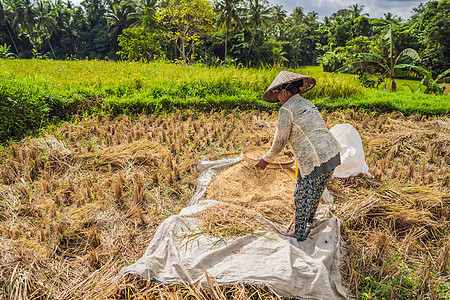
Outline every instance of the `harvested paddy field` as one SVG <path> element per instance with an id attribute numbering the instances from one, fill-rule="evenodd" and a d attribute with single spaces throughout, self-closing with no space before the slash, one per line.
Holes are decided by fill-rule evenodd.
<path id="1" fill-rule="evenodd" d="M 163 116 L 119 117 L 88 117 L 48 128 L 38 139 L 30 137 L 1 149 L 0 184 L 0 299 L 126 299 L 135 297 L 168 299 L 192 297 L 202 299 L 211 299 L 221 297 L 248 299 L 255 297 L 276 299 L 280 297 L 266 289 L 241 285 L 219 287 L 213 283 L 205 288 L 183 285 L 166 286 L 153 282 L 142 282 L 131 276 L 111 284 L 121 268 L 136 261 L 142 255 L 158 226 L 169 216 L 176 214 L 184 207 L 195 190 L 198 160 L 206 156 L 212 159 L 237 156 L 246 146 L 268 144 L 274 133 L 277 114 L 254 112 L 208 113 L 193 117 L 177 112 Z M 322 114 L 329 128 L 336 124 L 351 123 L 361 135 L 372 178 L 361 176 L 345 179 L 333 178 L 329 190 L 336 199 L 332 213 L 340 219 L 346 255 L 343 271 L 350 294 L 357 298 L 370 291 L 396 298 L 444 298 L 449 296 L 450 217 L 450 127 L 448 118 L 405 117 L 399 113 L 389 114 L 367 113 L 349 110 Z M 290 217 L 293 205 L 288 197 L 261 193 L 246 204 L 249 209 L 265 201 L 263 214 L 280 221 Z M 258 225 L 252 222 L 244 231 Z M 222 197 L 218 193 L 207 198 Z M 252 170 L 242 169 L 243 174 Z"/>

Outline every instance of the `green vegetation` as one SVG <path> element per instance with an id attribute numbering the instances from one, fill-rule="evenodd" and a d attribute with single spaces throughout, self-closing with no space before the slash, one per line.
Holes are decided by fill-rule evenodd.
<path id="1" fill-rule="evenodd" d="M 433 78 L 432 72 L 428 71 L 421 67 L 413 66 L 404 66 L 411 72 L 418 75 L 418 76 L 422 76 L 422 80 L 420 82 L 420 86 L 424 88 L 424 93 L 428 94 L 433 93 L 441 95 L 444 93 L 445 87 L 439 86 L 438 82 L 444 82 L 447 80 L 450 73 L 450 68 L 440 74 L 435 78 Z"/>
<path id="2" fill-rule="evenodd" d="M 299 6 L 288 15 L 281 5 L 272 6 L 265 0 L 174 1 L 170 0 L 85 0 L 75 7 L 70 1 L 0 0 L 0 196 L 3 200 L 0 253 L 4 259 L 0 298 L 21 295 L 37 298 L 98 298 L 132 298 L 133 291 L 138 295 L 140 282 L 111 287 L 109 283 L 120 267 L 137 258 L 162 220 L 180 210 L 192 192 L 198 158 L 208 155 L 215 158 L 237 153 L 247 144 L 268 142 L 259 130 L 274 121 L 279 104 L 269 104 L 260 100 L 263 93 L 281 68 L 315 77 L 318 85 L 304 96 L 325 112 L 327 125 L 350 122 L 361 134 L 373 178 L 336 179 L 330 190 L 336 195 L 336 215 L 342 220 L 344 241 L 347 247 L 346 280 L 351 293 L 358 299 L 384 299 L 449 298 L 448 264 L 450 253 L 448 190 L 450 183 L 448 141 L 448 115 L 450 111 L 450 97 L 444 87 L 450 67 L 450 18 L 450 0 L 429 1 L 416 7 L 408 21 L 387 12 L 383 18 L 370 18 L 362 5 L 357 4 L 341 9 L 320 21 L 316 12 L 306 12 Z M 359 75 L 327 73 L 353 63 Z M 261 295 L 243 285 L 233 292 L 240 297 L 249 290 L 249 299 Z M 191 286 L 180 290 L 176 297 L 164 286 L 165 298 L 184 297 Z M 92 219 L 92 215 L 102 215 L 107 209 L 115 211 L 108 221 Z M 103 244 L 100 236 L 114 237 L 112 242 Z M 382 67 L 362 69 L 370 64 Z M 153 287 L 147 295 L 156 296 Z M 203 300 L 213 295 L 207 291 Z M 119 248 L 125 251 L 116 257 Z"/>
<path id="3" fill-rule="evenodd" d="M 199 64 L 182 66 L 165 62 L 154 62 L 147 64 L 128 62 L 83 61 L 0 60 L 0 101 L 1 119 L 0 140 L 4 141 L 10 138 L 16 139 L 35 132 L 49 123 L 68 118 L 74 114 L 95 113 L 118 115 L 124 113 L 129 114 L 152 113 L 171 110 L 178 108 L 206 111 L 238 108 L 270 111 L 278 109 L 278 105 L 271 105 L 261 100 L 262 94 L 278 72 L 278 68 L 264 69 L 245 69 L 233 67 L 207 67 Z M 317 67 L 306 67 L 295 71 L 315 77 L 318 85 L 305 95 L 321 109 L 356 108 L 385 111 L 399 111 L 407 115 L 415 113 L 430 115 L 440 115 L 449 113 L 449 96 L 434 96 L 402 92 L 395 94 L 369 89 L 362 88 L 354 75 L 324 73 Z"/>
<path id="4" fill-rule="evenodd" d="M 336 70 L 337 73 L 358 70 L 361 74 L 369 72 L 374 73 L 372 72 L 380 73 L 380 77 L 383 79 L 389 77 L 390 81 L 390 90 L 396 92 L 396 87 L 395 78 L 400 70 L 413 66 L 408 64 L 397 64 L 404 57 L 408 57 L 415 62 L 420 60 L 419 54 L 413 49 L 407 48 L 400 52 L 397 57 L 394 57 L 394 47 L 392 31 L 392 27 L 390 23 L 387 27 L 389 28 L 385 36 L 386 44 L 389 48 L 389 53 L 388 57 L 384 58 L 372 53 L 357 53 L 358 60 Z"/>
<path id="5" fill-rule="evenodd" d="M 384 112 L 399 111 L 406 115 L 416 114 L 431 115 L 442 115 L 450 113 L 450 97 L 446 96 L 439 96 L 419 94 L 415 94 L 404 92 L 391 93 L 372 89 L 367 89 L 363 96 L 354 96 L 343 99 L 318 99 L 313 102 L 320 108 L 329 110 L 341 108 L 359 108 L 369 110 L 376 110 Z"/>
<path id="6" fill-rule="evenodd" d="M 353 47 L 360 52 L 375 51 L 371 54 L 387 57 L 380 52 L 394 51 L 390 56 L 397 56 L 402 49 L 414 48 L 422 59 L 417 65 L 433 72 L 433 77 L 450 68 L 449 42 L 446 36 L 450 29 L 450 22 L 446 17 L 450 12 L 449 0 L 429 1 L 414 8 L 410 19 L 404 20 L 387 12 L 383 18 L 374 18 L 364 11 L 364 5 L 356 4 L 341 9 L 320 20 L 316 11 L 307 12 L 301 7 L 296 7 L 290 15 L 281 5 L 271 5 L 267 0 L 220 0 L 216 1 L 202 0 L 189 1 L 149 0 L 116 1 L 108 0 L 88 0 L 76 5 L 68 1 L 0 0 L 0 45 L 7 44 L 9 48 L 7 53 L 20 58 L 144 60 L 167 59 L 171 61 L 200 62 L 211 65 L 238 64 L 245 66 L 264 66 L 282 63 L 291 68 L 317 64 L 319 58 L 326 54 L 322 61 L 325 67 L 338 67 L 350 62 L 352 51 L 345 51 L 347 47 Z M 360 44 L 376 43 L 388 33 L 395 37 L 397 48 L 366 47 Z M 333 58 L 332 53 L 344 52 Z"/>
<path id="7" fill-rule="evenodd" d="M 413 64 L 399 63 L 401 61 L 405 62 L 405 58 L 409 58 L 414 63 L 420 61 L 420 57 L 416 50 L 409 48 L 405 49 L 399 53 L 397 57 L 393 57 L 394 51 L 394 44 L 391 24 L 389 24 L 387 33 L 384 38 L 386 44 L 389 48 L 389 55 L 385 58 L 373 53 L 357 53 L 353 54 L 352 58 L 347 58 L 347 62 L 352 61 L 334 72 L 339 73 L 348 72 L 359 73 L 359 79 L 364 86 L 369 87 L 379 86 L 384 80 L 385 86 L 390 86 L 390 90 L 394 92 L 397 91 L 397 84 L 394 78 L 402 76 L 404 77 L 421 78 L 417 92 L 422 91 L 427 94 L 432 93 L 442 95 L 446 87 L 441 87 L 438 83 L 444 82 L 450 73 L 450 68 L 440 74 L 434 80 L 432 72 L 427 70 L 421 66 L 417 66 Z M 326 64 L 326 68 L 334 69 L 336 64 L 342 63 L 346 59 L 338 60 L 345 56 L 338 53 L 327 53 L 322 59 L 322 64 Z M 386 82 L 386 78 L 389 78 L 389 82 Z M 355 56 L 359 59 L 354 61 Z"/>
<path id="8" fill-rule="evenodd" d="M 261 101 L 262 93 L 277 73 L 276 69 L 267 70 L 228 68 L 211 68 L 199 65 L 182 66 L 164 62 L 156 62 L 148 64 L 121 62 L 91 61 L 67 61 L 63 62 L 35 60 L 2 60 L 0 66 L 0 108 L 2 112 L 2 128 L 0 134 L 0 140 L 4 141 L 9 138 L 19 138 L 35 131 L 49 122 L 67 118 L 75 114 L 95 112 L 117 115 L 123 113 L 134 114 L 173 110 L 175 108 L 185 108 L 202 110 L 229 109 L 237 108 L 248 109 L 274 110 L 278 107 Z M 311 98 L 326 97 L 339 98 L 362 94 L 363 90 L 351 76 L 334 76 L 330 74 L 315 74 L 314 71 L 300 70 L 300 72 L 313 75 L 318 81 L 318 87 L 306 96 Z"/>

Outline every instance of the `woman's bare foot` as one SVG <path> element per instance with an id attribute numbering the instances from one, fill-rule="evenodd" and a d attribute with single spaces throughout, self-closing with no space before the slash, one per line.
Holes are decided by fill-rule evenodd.
<path id="1" fill-rule="evenodd" d="M 295 232 L 293 231 L 289 231 L 291 232 L 283 233 L 284 236 L 293 237 L 291 238 L 296 238 Z"/>

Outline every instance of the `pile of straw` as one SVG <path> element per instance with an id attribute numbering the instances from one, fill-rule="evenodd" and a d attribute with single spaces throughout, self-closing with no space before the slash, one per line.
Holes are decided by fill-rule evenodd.
<path id="1" fill-rule="evenodd" d="M 366 159 L 374 178 L 361 175 L 352 178 L 342 179 L 334 178 L 329 188 L 337 200 L 333 212 L 341 220 L 343 237 L 346 247 L 346 257 L 344 269 L 349 290 L 357 298 L 363 298 L 363 294 L 368 292 L 386 298 L 426 298 L 437 299 L 444 296 L 443 290 L 449 290 L 448 273 L 449 269 L 450 213 L 449 181 L 450 173 L 450 130 L 448 118 L 427 119 L 420 116 L 405 117 L 398 113 L 387 115 L 366 115 L 351 111 L 338 117 L 338 112 L 328 116 L 328 122 L 351 123 L 361 134 L 366 154 Z"/>
<path id="2" fill-rule="evenodd" d="M 253 210 L 261 214 L 267 218 L 283 224 L 289 224 L 293 218 L 295 207 L 293 200 L 293 196 L 296 182 L 288 172 L 292 171 L 277 169 L 267 169 L 263 170 L 255 168 L 246 162 L 242 162 L 228 168 L 218 175 L 212 182 L 208 188 L 204 198 L 229 203 Z"/>
<path id="3" fill-rule="evenodd" d="M 275 294 L 265 289 L 240 285 L 219 288 L 212 278 L 209 287 L 204 288 L 182 285 L 168 287 L 154 282 L 143 282 L 128 278 L 112 284 L 120 268 L 134 262 L 142 255 L 158 226 L 164 219 L 182 210 L 195 190 L 196 164 L 204 156 L 214 159 L 238 155 L 245 146 L 267 144 L 274 135 L 276 115 L 255 112 L 209 113 L 196 118 L 178 111 L 166 116 L 142 116 L 138 118 L 85 117 L 47 129 L 40 138 L 28 138 L 0 149 L 0 299 L 110 299 L 140 297 L 215 299 L 236 298 L 280 298 Z M 350 123 L 358 129 L 363 141 L 372 178 L 333 179 L 330 189 L 336 200 L 334 214 L 341 218 L 346 252 L 345 272 L 349 290 L 358 298 L 369 292 L 378 297 L 409 298 L 423 297 L 438 298 L 450 289 L 448 281 L 449 235 L 449 158 L 450 132 L 447 118 L 404 117 L 400 114 L 363 113 L 350 110 L 323 115 L 329 128 L 337 123 Z M 242 200 L 227 203 L 255 209 L 264 215 L 288 224 L 293 215 L 292 186 L 281 182 L 282 172 L 269 181 L 270 175 L 239 165 L 242 169 L 232 171 L 249 177 L 230 185 L 230 189 L 221 195 L 222 184 L 215 194 L 206 196 L 225 202 L 233 190 L 243 192 L 250 182 L 256 186 L 255 180 L 268 181 L 259 187 L 262 191 L 252 200 L 249 194 Z M 286 188 L 280 195 L 267 193 Z"/>
<path id="4" fill-rule="evenodd" d="M 250 142 L 260 144 L 268 141 L 272 117 L 266 114 L 232 112 L 226 117 L 220 113 L 205 114 L 202 119 L 195 119 L 178 111 L 166 116 L 141 116 L 137 121 L 125 116 L 115 119 L 108 117 L 91 117 L 49 128 L 40 138 L 28 138 L 0 149 L 0 265 L 0 299 L 33 299 L 37 298 L 60 299 L 98 299 L 128 297 L 125 290 L 139 288 L 130 286 L 127 282 L 111 285 L 120 268 L 135 261 L 141 256 L 159 225 L 167 217 L 177 213 L 186 205 L 195 188 L 196 166 L 198 159 L 205 156 L 219 158 L 225 155 L 238 155 L 241 149 Z M 240 292 L 247 296 L 243 286 L 233 289 L 210 289 L 225 294 Z M 184 295 L 189 288 L 202 295 L 201 288 L 179 286 L 180 295 Z M 168 290 L 155 283 L 156 294 L 167 295 Z M 269 293 L 263 289 L 253 289 L 260 295 Z"/>
<path id="5" fill-rule="evenodd" d="M 222 203 L 212 207 L 210 206 L 195 216 L 199 221 L 199 230 L 194 234 L 205 234 L 222 239 L 228 237 L 236 237 L 255 232 L 257 230 L 267 228 L 261 220 L 261 216 L 252 211 L 244 209 L 240 206 L 239 206 Z"/>

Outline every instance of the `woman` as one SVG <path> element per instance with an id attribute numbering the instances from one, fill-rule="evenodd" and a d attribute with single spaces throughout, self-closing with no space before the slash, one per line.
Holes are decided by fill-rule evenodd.
<path id="1" fill-rule="evenodd" d="M 298 241 L 304 241 L 307 236 L 307 224 L 312 222 L 318 206 L 320 197 L 331 177 L 334 170 L 340 163 L 340 147 L 338 142 L 327 128 L 319 111 L 312 103 L 299 96 L 314 87 L 316 82 L 314 78 L 286 71 L 281 71 L 271 84 L 263 96 L 263 100 L 270 102 L 275 102 L 279 101 L 283 104 L 279 110 L 278 121 L 273 143 L 269 151 L 254 165 L 263 169 L 284 149 L 287 143 L 292 151 L 298 167 L 298 174 L 294 197 L 296 207 L 295 220 L 295 233 L 288 236 L 296 237 Z"/>

